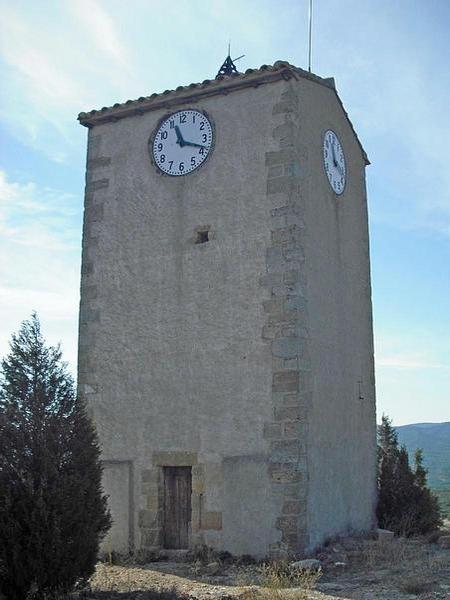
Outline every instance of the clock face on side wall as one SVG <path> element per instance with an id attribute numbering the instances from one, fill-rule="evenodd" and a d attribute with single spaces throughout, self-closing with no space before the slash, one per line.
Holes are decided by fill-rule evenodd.
<path id="1" fill-rule="evenodd" d="M 214 139 L 213 128 L 211 122 L 205 114 L 196 110 L 188 109 L 175 112 L 167 117 L 159 124 L 150 141 L 150 153 L 157 168 L 165 174 L 172 176 L 183 176 L 199 168 L 206 160 L 212 151 Z"/>
<path id="2" fill-rule="evenodd" d="M 346 163 L 344 153 L 338 137 L 332 130 L 326 130 L 323 141 L 323 158 L 325 171 L 329 182 L 334 192 L 338 195 L 342 194 L 345 188 L 347 175 L 346 174 Z"/>

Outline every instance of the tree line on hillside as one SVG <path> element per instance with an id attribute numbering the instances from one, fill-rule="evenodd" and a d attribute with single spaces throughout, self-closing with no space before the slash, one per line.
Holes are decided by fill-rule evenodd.
<path id="1" fill-rule="evenodd" d="M 38 318 L 34 313 L 12 337 L 9 353 L 0 365 L 0 594 L 10 600 L 48 598 L 69 592 L 78 584 L 85 583 L 94 571 L 101 540 L 111 525 L 111 518 L 101 486 L 102 469 L 97 434 L 82 399 L 76 396 L 74 383 L 63 360 L 60 348 L 45 345 Z M 398 445 L 397 435 L 388 418 L 384 416 L 378 431 L 378 476 L 379 498 L 377 513 L 380 526 L 391 529 L 402 535 L 423 534 L 440 526 L 441 522 L 438 502 L 427 486 L 421 451 L 416 452 L 414 470 L 409 467 L 406 449 Z"/>

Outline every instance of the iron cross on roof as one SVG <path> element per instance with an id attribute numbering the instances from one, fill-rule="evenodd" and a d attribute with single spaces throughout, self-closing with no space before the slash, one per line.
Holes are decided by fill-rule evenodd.
<path id="1" fill-rule="evenodd" d="M 246 55 L 242 55 L 234 59 L 231 58 L 230 53 L 230 43 L 228 46 L 228 54 L 225 60 L 217 73 L 216 78 L 220 76 L 227 75 L 231 75 L 238 72 L 234 62 L 244 57 Z"/>

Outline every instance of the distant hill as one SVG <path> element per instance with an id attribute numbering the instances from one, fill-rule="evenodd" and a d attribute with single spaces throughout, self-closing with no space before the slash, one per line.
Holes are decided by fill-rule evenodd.
<path id="1" fill-rule="evenodd" d="M 431 488 L 450 487 L 450 422 L 442 423 L 423 423 L 413 424 L 396 427 L 398 435 L 399 443 L 405 445 L 412 459 L 416 448 L 422 448 L 424 455 L 424 463 L 429 472 L 428 475 L 428 482 Z"/>

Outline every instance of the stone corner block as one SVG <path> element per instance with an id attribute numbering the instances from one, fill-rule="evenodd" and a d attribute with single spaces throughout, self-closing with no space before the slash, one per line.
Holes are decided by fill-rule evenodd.
<path id="1" fill-rule="evenodd" d="M 141 533 L 141 547 L 147 549 L 161 546 L 161 529 L 150 529 L 142 528 Z"/>
<path id="2" fill-rule="evenodd" d="M 272 343 L 272 354 L 277 357 L 284 358 L 293 358 L 299 356 L 300 347 L 300 343 L 298 338 L 294 337 L 276 338 Z"/>
<path id="3" fill-rule="evenodd" d="M 273 373 L 272 391 L 276 392 L 279 391 L 286 391 L 286 392 L 299 390 L 299 372 L 296 370 L 287 370 L 285 371 L 278 371 Z"/>
<path id="4" fill-rule="evenodd" d="M 273 483 L 278 484 L 282 484 L 299 483 L 303 480 L 303 475 L 292 461 L 287 463 L 271 463 L 269 466 L 269 474 L 271 479 Z"/>
<path id="5" fill-rule="evenodd" d="M 274 423 L 270 422 L 268 423 L 264 423 L 263 433 L 263 437 L 268 440 L 275 439 L 279 439 L 283 437 L 282 426 L 281 428 L 281 423 Z"/>
<path id="6" fill-rule="evenodd" d="M 143 483 L 157 483 L 159 482 L 160 474 L 158 469 L 143 469 L 141 475 L 142 484 Z"/>
<path id="7" fill-rule="evenodd" d="M 138 521 L 139 527 L 149 529 L 153 529 L 158 527 L 159 523 L 158 519 L 159 513 L 156 511 L 145 509 L 139 511 L 139 516 Z"/>
<path id="8" fill-rule="evenodd" d="M 178 451 L 163 451 L 161 452 L 154 452 L 152 458 L 154 466 L 190 466 L 197 465 L 198 460 L 196 452 Z"/>
<path id="9" fill-rule="evenodd" d="M 217 511 L 205 511 L 201 516 L 201 529 L 204 530 L 208 529 L 211 530 L 222 530 L 222 513 Z"/>

